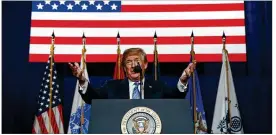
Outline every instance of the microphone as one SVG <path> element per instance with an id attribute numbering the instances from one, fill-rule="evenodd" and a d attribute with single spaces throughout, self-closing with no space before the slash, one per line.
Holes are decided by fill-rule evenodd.
<path id="1" fill-rule="evenodd" d="M 141 67 L 139 63 L 139 61 L 136 66 L 135 66 L 133 71 L 136 73 L 141 73 L 142 71 Z"/>

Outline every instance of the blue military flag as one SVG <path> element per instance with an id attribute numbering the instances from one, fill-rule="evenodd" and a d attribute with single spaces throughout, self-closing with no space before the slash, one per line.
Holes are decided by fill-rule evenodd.
<path id="1" fill-rule="evenodd" d="M 195 95 L 196 101 L 196 117 L 195 128 L 197 134 L 207 133 L 207 126 L 205 114 L 202 98 L 201 94 L 200 85 L 196 69 L 194 72 L 195 82 L 195 89 L 196 97 Z M 188 81 L 188 92 L 186 96 L 186 100 L 187 98 L 190 102 L 190 105 L 193 112 L 194 102 L 193 85 L 193 77 L 191 76 Z"/>

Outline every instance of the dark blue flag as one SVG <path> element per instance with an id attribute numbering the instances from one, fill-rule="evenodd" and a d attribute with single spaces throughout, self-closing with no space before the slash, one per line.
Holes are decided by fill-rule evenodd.
<path id="1" fill-rule="evenodd" d="M 196 110 L 197 120 L 195 124 L 196 132 L 198 134 L 207 133 L 207 125 L 206 120 L 205 113 L 203 105 L 203 103 L 201 95 L 200 85 L 196 69 L 194 72 L 195 80 L 195 89 L 196 97 L 195 95 L 196 101 Z M 194 99 L 193 88 L 193 77 L 192 74 L 188 81 L 188 92 L 186 96 L 186 100 L 187 98 L 190 102 L 190 104 L 192 112 L 193 112 L 193 108 L 194 102 L 193 104 Z M 194 117 L 193 118 L 194 120 Z"/>

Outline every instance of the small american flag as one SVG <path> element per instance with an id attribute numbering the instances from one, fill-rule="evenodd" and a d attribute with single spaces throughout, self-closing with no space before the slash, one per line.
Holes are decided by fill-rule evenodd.
<path id="1" fill-rule="evenodd" d="M 32 133 L 42 134 L 49 133 L 56 133 L 54 134 L 60 133 L 64 133 L 63 120 L 63 115 L 62 110 L 61 99 L 58 81 L 57 78 L 57 73 L 54 62 L 53 64 L 52 81 L 52 108 L 48 108 L 50 107 L 50 58 L 52 57 L 49 57 L 44 74 L 42 83 L 41 84 L 41 88 L 39 93 L 38 102 L 38 109 L 35 118 L 33 126 Z M 51 123 L 50 121 L 51 118 Z"/>
<path id="2" fill-rule="evenodd" d="M 157 41 L 159 62 L 189 62 L 190 58 L 190 35 L 193 31 L 195 35 L 194 44 L 197 62 L 220 62 L 222 57 L 222 41 L 221 37 L 224 30 L 227 36 L 226 47 L 229 53 L 229 61 L 246 61 L 245 21 L 244 1 L 145 1 L 130 1 L 126 0 L 120 1 L 81 1 L 77 0 L 71 1 L 38 1 L 32 2 L 32 10 L 29 58 L 29 62 L 43 62 L 47 61 L 50 45 L 50 36 L 54 29 L 56 35 L 55 54 L 55 58 L 56 62 L 66 62 L 79 61 L 81 57 L 82 41 L 81 36 L 84 31 L 87 38 L 87 62 L 116 62 L 117 50 L 116 34 L 120 31 L 121 39 L 121 51 L 133 47 L 140 47 L 144 49 L 147 54 L 148 59 L 151 63 L 154 57 L 153 53 L 154 49 L 153 35 L 156 30 L 158 37 Z"/>

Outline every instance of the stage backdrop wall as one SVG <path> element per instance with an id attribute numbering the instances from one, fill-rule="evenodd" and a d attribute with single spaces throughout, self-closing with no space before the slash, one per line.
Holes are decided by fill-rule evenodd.
<path id="1" fill-rule="evenodd" d="M 31 11 L 31 2 L 20 2 L 6 1 L 1 3 L 3 7 L 2 22 L 2 77 L 2 126 L 3 133 L 31 133 L 36 107 L 36 102 L 45 66 L 45 63 L 29 63 L 28 59 Z M 250 2 L 245 2 L 246 31 L 247 53 L 247 63 L 231 63 L 233 76 L 236 88 L 236 92 L 240 108 L 245 133 L 272 133 L 272 49 L 272 2 Z M 218 82 L 221 69 L 221 63 L 198 63 L 197 69 L 199 76 L 208 127 L 211 128 L 212 121 Z M 72 76 L 66 62 L 57 64 L 59 77 L 62 85 L 61 90 L 63 97 L 64 125 L 67 132 L 68 123 L 71 107 L 76 79 Z M 111 79 L 114 70 L 114 63 L 89 63 L 88 66 L 90 78 L 94 86 L 99 87 L 106 79 Z M 161 63 L 161 70 L 162 80 L 166 81 L 171 86 L 176 85 L 177 80 L 183 70 L 187 65 L 187 63 Z M 151 76 L 151 69 L 146 73 Z M 153 67 L 151 62 L 148 69 Z"/>

